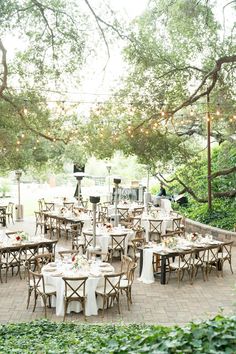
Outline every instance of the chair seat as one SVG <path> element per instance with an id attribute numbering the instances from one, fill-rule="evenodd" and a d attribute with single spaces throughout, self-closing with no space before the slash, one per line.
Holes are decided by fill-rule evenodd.
<path id="1" fill-rule="evenodd" d="M 128 279 L 121 279 L 120 284 L 120 288 L 122 289 L 123 288 L 127 288 L 128 286 Z"/>
<path id="2" fill-rule="evenodd" d="M 177 262 L 173 262 L 169 264 L 169 267 L 173 269 L 187 269 L 190 267 L 184 262 L 179 262 L 175 261 Z"/>
<path id="3" fill-rule="evenodd" d="M 85 243 L 85 242 L 84 238 L 80 236 L 80 238 L 79 236 L 75 242 L 76 243 L 80 245 L 84 245 Z"/>
<path id="4" fill-rule="evenodd" d="M 100 295 L 115 294 L 115 290 L 113 289 L 111 288 L 113 287 L 109 286 L 106 288 L 106 292 L 104 292 L 104 287 L 102 286 L 103 287 L 99 287 L 96 289 L 96 293 Z"/>
<path id="5" fill-rule="evenodd" d="M 50 294 L 55 294 L 56 296 L 56 288 L 54 286 L 50 285 L 45 285 L 45 294 L 49 295 Z M 41 284 L 38 288 L 41 293 L 43 293 L 43 287 Z"/>

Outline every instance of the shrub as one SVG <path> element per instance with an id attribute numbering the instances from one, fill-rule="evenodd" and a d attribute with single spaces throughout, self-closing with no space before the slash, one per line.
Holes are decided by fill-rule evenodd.
<path id="1" fill-rule="evenodd" d="M 147 353 L 234 353 L 236 346 L 236 317 L 228 317 L 217 316 L 213 319 L 198 324 L 192 323 L 183 327 L 176 326 L 172 327 L 139 325 L 114 325 L 110 324 L 104 325 L 80 325 L 73 323 L 55 323 L 43 320 L 27 323 L 4 325 L 0 326 L 0 353 L 7 353 L 84 353 L 82 354 L 91 353 L 128 353 L 132 354 Z"/>

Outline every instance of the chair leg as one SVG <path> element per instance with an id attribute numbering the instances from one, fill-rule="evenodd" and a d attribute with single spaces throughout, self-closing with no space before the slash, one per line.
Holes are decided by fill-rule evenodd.
<path id="1" fill-rule="evenodd" d="M 33 290 L 32 288 L 29 288 L 28 291 L 27 305 L 26 309 L 27 308 L 28 310 L 30 301 L 31 294 Z"/>
<path id="2" fill-rule="evenodd" d="M 38 295 L 35 291 L 35 295 L 34 304 L 33 311 L 31 312 L 34 312 L 36 307 L 37 297 L 38 299 Z"/>
<path id="3" fill-rule="evenodd" d="M 232 263 L 231 265 L 231 260 L 230 258 L 229 263 L 231 272 L 233 275 Z"/>
<path id="4" fill-rule="evenodd" d="M 67 313 L 68 303 L 65 299 L 64 302 L 65 300 L 64 305 L 64 312 L 63 321 L 65 321 L 66 313 Z"/>
<path id="5" fill-rule="evenodd" d="M 103 303 L 102 314 L 102 318 L 104 318 L 104 310 L 105 306 L 106 298 L 107 297 L 103 296 Z"/>
<path id="6" fill-rule="evenodd" d="M 46 319 L 47 317 L 47 297 L 45 296 L 43 296 L 44 307 L 45 317 Z"/>
<path id="7" fill-rule="evenodd" d="M 117 297 L 118 311 L 119 315 L 120 313 L 120 307 L 119 298 L 119 294 L 118 292 Z"/>

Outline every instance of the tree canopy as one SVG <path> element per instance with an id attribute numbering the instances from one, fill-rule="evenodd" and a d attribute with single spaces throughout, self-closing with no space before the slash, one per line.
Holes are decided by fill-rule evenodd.
<path id="1" fill-rule="evenodd" d="M 64 159 L 86 161 L 87 156 L 94 155 L 100 158 L 111 158 L 116 150 L 122 150 L 125 155 L 137 155 L 140 162 L 151 165 L 154 172 L 190 163 L 194 163 L 206 147 L 206 111 L 212 121 L 211 137 L 218 145 L 228 141 L 235 148 L 236 141 L 235 82 L 236 43 L 235 38 L 235 1 L 225 2 L 201 0 L 149 0 L 146 11 L 128 25 L 121 22 L 107 4 L 103 4 L 101 8 L 95 8 L 86 0 L 79 3 L 73 0 L 67 2 L 50 0 L 44 1 L 33 0 L 15 1 L 7 0 L 1 6 L 0 48 L 2 56 L 2 65 L 0 95 L 1 113 L 0 122 L 2 169 L 23 168 L 32 164 L 42 166 L 45 162 L 60 167 Z M 112 97 L 92 110 L 86 120 L 72 104 L 68 111 L 64 104 L 68 99 L 65 93 L 71 87 L 80 83 L 84 66 L 89 55 L 94 53 L 96 47 L 103 43 L 108 59 L 110 54 L 110 45 L 118 38 L 122 39 L 125 46 L 123 54 L 127 64 L 127 69 L 120 81 L 119 88 L 114 90 Z M 212 172 L 212 179 L 235 172 L 235 160 L 230 158 L 228 165 Z M 5 43 L 9 37 L 21 42 L 13 57 L 7 55 Z M 235 186 L 231 185 L 229 195 L 236 193 Z M 223 21 L 216 15 L 220 10 L 223 15 Z M 56 94 L 60 105 L 52 102 Z M 91 32 L 95 38 L 91 41 Z"/>

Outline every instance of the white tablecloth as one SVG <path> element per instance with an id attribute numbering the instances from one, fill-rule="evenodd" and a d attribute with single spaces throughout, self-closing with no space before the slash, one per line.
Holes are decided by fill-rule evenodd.
<path id="1" fill-rule="evenodd" d="M 107 253 L 109 245 L 111 245 L 111 235 L 113 235 L 127 233 L 127 236 L 125 240 L 125 255 L 127 254 L 128 246 L 129 242 L 135 237 L 135 233 L 132 229 L 120 228 L 113 228 L 110 233 L 106 230 L 97 229 L 96 232 L 96 246 L 100 247 L 102 252 Z M 90 229 L 86 230 L 82 230 L 86 233 L 91 233 L 91 239 L 92 237 L 92 231 L 93 230 Z"/>
<path id="2" fill-rule="evenodd" d="M 87 316 L 98 315 L 98 309 L 102 307 L 102 302 L 100 298 L 96 299 L 96 287 L 104 285 L 104 277 L 102 276 L 94 277 L 89 275 L 86 285 L 85 291 L 87 298 L 85 305 L 85 315 Z M 44 267 L 43 272 L 45 284 L 52 285 L 56 288 L 56 298 L 52 296 L 52 307 L 56 307 L 56 316 L 64 316 L 64 298 L 65 284 L 62 278 L 63 275 L 54 276 L 52 272 L 47 272 Z M 82 309 L 81 305 L 78 301 L 70 302 L 66 313 L 69 313 L 73 311 L 77 313 L 83 310 Z M 69 271 L 63 276 L 71 276 L 73 273 Z M 111 265 L 109 269 L 114 269 Z M 58 273 L 56 270 L 54 274 Z"/>
<path id="3" fill-rule="evenodd" d="M 162 220 L 162 222 L 161 231 L 162 235 L 166 234 L 166 229 L 172 227 L 172 223 L 173 217 L 168 216 L 164 216 L 160 213 L 161 214 L 158 214 L 156 218 L 155 218 L 150 215 L 144 215 L 143 213 L 141 220 L 141 225 L 145 230 L 145 237 L 147 242 L 149 242 L 149 233 L 150 229 L 149 220 Z"/>

